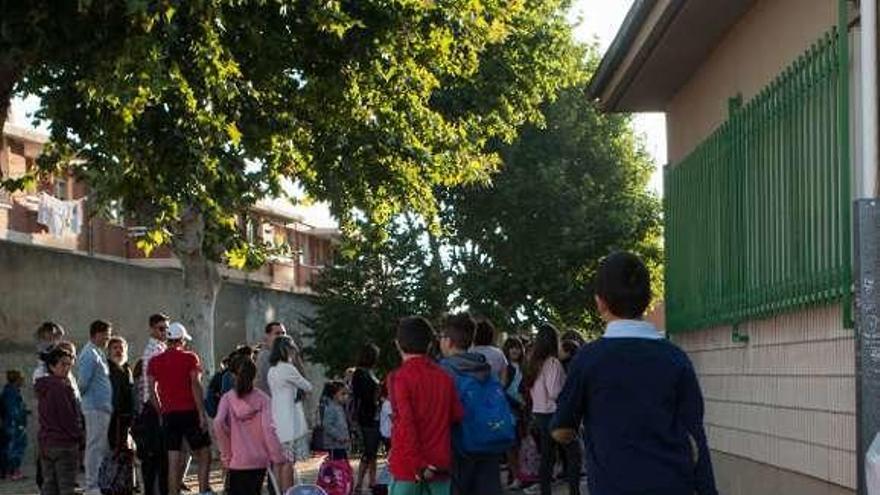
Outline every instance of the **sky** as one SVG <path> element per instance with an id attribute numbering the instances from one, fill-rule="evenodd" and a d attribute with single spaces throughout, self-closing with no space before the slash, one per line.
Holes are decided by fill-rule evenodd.
<path id="1" fill-rule="evenodd" d="M 577 23 L 575 29 L 575 37 L 582 42 L 597 42 L 601 53 L 605 53 L 608 49 L 634 0 L 574 0 L 570 15 L 570 19 L 573 24 Z M 649 187 L 659 195 L 662 195 L 662 168 L 666 161 L 666 138 L 664 113 L 643 113 L 634 115 L 633 126 L 637 134 L 643 138 L 647 150 L 654 160 L 655 168 Z"/>
<path id="2" fill-rule="evenodd" d="M 611 43 L 634 0 L 574 0 L 570 14 L 570 20 L 575 27 L 575 37 L 580 41 L 587 43 L 596 42 L 603 55 Z M 662 167 L 666 160 L 665 120 L 662 113 L 645 113 L 634 115 L 633 128 L 643 140 L 647 150 L 654 160 L 655 168 L 649 187 L 659 195 L 662 195 Z M 38 99 L 30 98 L 26 100 L 14 99 L 12 113 L 13 121 L 20 125 L 29 125 L 30 121 L 29 114 L 35 110 L 39 103 Z M 307 207 L 301 207 L 308 223 L 318 226 L 332 226 L 333 222 L 326 208 L 320 204 Z"/>

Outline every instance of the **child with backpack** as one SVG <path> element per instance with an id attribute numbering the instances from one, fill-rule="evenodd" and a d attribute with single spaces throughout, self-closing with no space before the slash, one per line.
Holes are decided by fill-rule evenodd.
<path id="1" fill-rule="evenodd" d="M 610 255 L 600 263 L 595 284 L 597 309 L 607 326 L 603 337 L 580 350 L 571 365 L 569 377 L 557 401 L 558 406 L 552 425 L 554 438 L 561 442 L 573 442 L 582 421 L 587 445 L 588 483 L 590 495 L 612 495 L 624 493 L 661 493 L 665 495 L 717 495 L 710 456 L 703 424 L 703 399 L 692 363 L 684 352 L 668 341 L 649 323 L 642 319 L 651 299 L 650 275 L 642 261 L 633 254 L 620 252 Z"/>
<path id="2" fill-rule="evenodd" d="M 468 313 L 446 317 L 440 340 L 440 349 L 444 356 L 441 364 L 454 379 L 459 399 L 464 409 L 464 418 L 453 430 L 453 494 L 466 495 L 478 493 L 482 495 L 501 495 L 500 462 L 502 457 L 515 443 L 516 438 L 515 421 L 502 386 L 484 355 L 467 351 L 472 345 L 477 325 Z"/>
<path id="3" fill-rule="evenodd" d="M 396 333 L 396 344 L 403 360 L 403 364 L 388 376 L 389 392 L 393 411 L 392 432 L 392 448 L 389 463 L 393 480 L 390 490 L 391 495 L 450 495 L 449 473 L 452 465 L 451 440 L 453 425 L 461 421 L 464 411 L 458 399 L 453 380 L 443 369 L 427 356 L 434 339 L 434 332 L 429 322 L 422 317 L 410 317 L 400 320 Z"/>

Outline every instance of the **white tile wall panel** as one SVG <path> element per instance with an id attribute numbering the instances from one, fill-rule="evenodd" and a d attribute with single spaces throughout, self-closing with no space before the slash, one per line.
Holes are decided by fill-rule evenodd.
<path id="1" fill-rule="evenodd" d="M 706 421 L 713 425 L 797 441 L 844 450 L 851 449 L 855 442 L 855 415 L 796 409 L 734 403 L 723 403 L 706 400 Z"/>
<path id="2" fill-rule="evenodd" d="M 747 458 L 773 466 L 808 475 L 850 488 L 855 488 L 855 456 L 853 452 L 839 450 L 786 439 L 776 439 L 765 435 L 718 427 L 710 426 L 707 431 L 714 450 L 718 450 L 727 453 Z"/>
<path id="3" fill-rule="evenodd" d="M 749 343 L 733 343 L 729 326 L 673 335 L 672 339 L 690 355 L 699 376 L 706 401 L 706 423 L 711 447 L 715 450 L 821 479 L 844 487 L 855 488 L 855 347 L 853 331 L 842 327 L 840 305 L 814 308 L 740 325 L 739 331 L 749 336 Z"/>
<path id="4" fill-rule="evenodd" d="M 736 349 L 707 350 L 689 353 L 694 364 L 703 375 L 803 375 L 848 376 L 853 374 L 854 352 L 854 342 L 852 337 L 842 339 L 838 338 L 830 340 L 759 346 L 751 345 Z"/>
<path id="5" fill-rule="evenodd" d="M 857 457 L 855 452 L 831 451 L 830 454 L 829 481 L 846 487 L 855 488 L 857 483 L 856 462 Z"/>

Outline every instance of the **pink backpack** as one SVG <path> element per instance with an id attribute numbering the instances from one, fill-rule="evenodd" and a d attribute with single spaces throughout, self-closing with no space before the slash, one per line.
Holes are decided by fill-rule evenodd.
<path id="1" fill-rule="evenodd" d="M 526 435 L 521 442 L 519 453 L 519 464 L 516 476 L 521 483 L 536 483 L 539 479 L 540 455 L 536 443 L 532 435 Z"/>
<path id="2" fill-rule="evenodd" d="M 353 488 L 354 476 L 353 470 L 347 460 L 331 460 L 328 456 L 322 463 L 319 469 L 316 484 L 330 495 L 350 495 Z"/>

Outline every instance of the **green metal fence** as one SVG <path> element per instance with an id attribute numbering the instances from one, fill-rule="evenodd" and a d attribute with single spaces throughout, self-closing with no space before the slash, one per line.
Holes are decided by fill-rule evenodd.
<path id="1" fill-rule="evenodd" d="M 743 105 L 733 99 L 729 119 L 680 163 L 667 167 L 665 179 L 666 291 L 667 330 L 682 331 L 762 317 L 802 307 L 849 298 L 851 282 L 850 241 L 850 175 L 848 143 L 848 50 L 846 38 L 832 29 L 750 101 Z"/>

